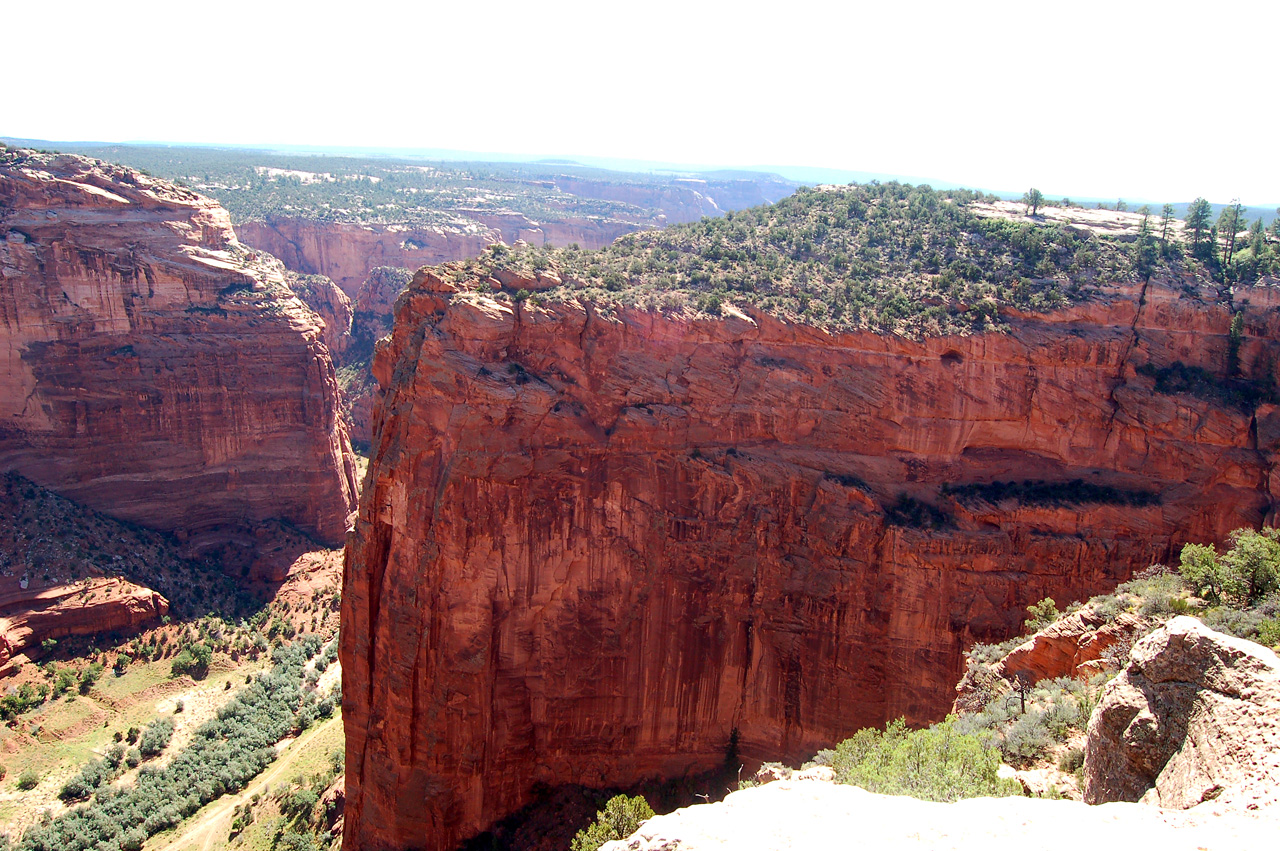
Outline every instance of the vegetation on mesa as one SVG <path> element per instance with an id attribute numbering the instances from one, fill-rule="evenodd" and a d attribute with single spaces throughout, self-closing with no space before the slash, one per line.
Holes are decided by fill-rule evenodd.
<path id="1" fill-rule="evenodd" d="M 874 184 L 802 189 L 779 202 L 685 225 L 627 235 L 600 251 L 494 246 L 477 259 L 444 267 L 451 281 L 473 287 L 501 271 L 532 281 L 552 273 L 565 282 L 551 297 L 582 293 L 596 302 L 630 304 L 668 311 L 694 310 L 717 316 L 730 305 L 751 305 L 772 314 L 836 330 L 872 329 L 914 336 L 965 333 L 996 328 L 1001 308 L 1048 309 L 1087 299 L 1102 284 L 1141 280 L 1160 273 L 1212 286 L 1248 284 L 1280 270 L 1280 224 L 1246 223 L 1238 205 L 1225 209 L 1217 222 L 1207 221 L 1208 204 L 1198 199 L 1185 224 L 1174 220 L 1170 206 L 1160 215 L 1139 211 L 1134 232 L 1118 238 L 1043 215 L 1015 217 L 984 209 L 997 199 L 965 190 L 936 191 L 924 185 Z"/>
<path id="2" fill-rule="evenodd" d="M 321 156 L 235 149 L 130 145 L 83 145 L 59 143 L 59 149 L 118 163 L 188 186 L 219 201 L 237 223 L 283 216 L 329 222 L 479 227 L 468 215 L 515 212 L 537 221 L 580 218 L 652 223 L 655 212 L 626 202 L 588 198 L 558 188 L 563 177 L 613 184 L 672 186 L 673 176 L 623 173 L 566 164 L 441 162 L 409 159 Z"/>

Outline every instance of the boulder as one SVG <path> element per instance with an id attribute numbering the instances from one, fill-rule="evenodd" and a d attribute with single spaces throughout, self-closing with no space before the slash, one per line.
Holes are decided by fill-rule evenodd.
<path id="1" fill-rule="evenodd" d="M 1215 809 L 1257 809 L 1280 801 L 1280 661 L 1274 652 L 1255 643 L 1213 631 L 1196 619 L 1178 616 L 1134 645 L 1127 668 L 1107 686 L 1090 720 L 1085 753 L 1085 802 L 1141 801 L 1184 810 L 1213 800 Z"/>

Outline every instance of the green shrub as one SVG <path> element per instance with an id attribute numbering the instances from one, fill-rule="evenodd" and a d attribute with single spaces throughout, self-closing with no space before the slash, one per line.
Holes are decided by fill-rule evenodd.
<path id="1" fill-rule="evenodd" d="M 82 671 L 79 681 L 79 693 L 86 696 L 100 677 L 104 667 L 100 662 L 93 662 Z"/>
<path id="2" fill-rule="evenodd" d="M 171 666 L 171 676 L 176 677 L 186 674 L 196 679 L 201 679 L 207 675 L 212 658 L 212 648 L 204 642 L 198 642 L 182 650 L 174 659 Z"/>
<path id="3" fill-rule="evenodd" d="M 1231 533 L 1231 548 L 1220 557 L 1212 545 L 1187 544 L 1182 550 L 1179 571 L 1196 594 L 1212 604 L 1244 608 L 1255 605 L 1280 588 L 1280 529 L 1266 528 L 1260 532 L 1244 527 Z"/>
<path id="4" fill-rule="evenodd" d="M 953 715 L 943 722 L 921 730 L 908 730 L 903 719 L 890 722 L 884 731 L 867 728 L 859 731 L 836 747 L 832 762 L 838 782 L 855 785 L 872 792 L 910 796 L 929 801 L 952 801 L 970 797 L 1018 794 L 1021 788 L 1001 781 L 997 774 L 1001 755 L 986 746 L 979 736 L 958 732 Z"/>
<path id="5" fill-rule="evenodd" d="M 1041 602 L 1027 606 L 1028 617 L 1023 625 L 1026 633 L 1031 634 L 1035 633 L 1057 620 L 1060 615 L 1055 602 L 1052 598 L 1044 598 Z"/>
<path id="6" fill-rule="evenodd" d="M 16 783 L 18 789 L 24 791 L 28 791 L 35 788 L 40 783 L 40 777 L 34 770 L 29 768 L 23 771 L 19 776 Z"/>
<path id="7" fill-rule="evenodd" d="M 149 724 L 141 734 L 138 747 L 138 751 L 143 758 L 151 758 L 160 754 L 171 741 L 174 731 L 174 721 L 170 718 L 159 718 Z"/>
<path id="8" fill-rule="evenodd" d="M 638 829 L 641 823 L 656 814 L 648 803 L 642 796 L 629 797 L 625 795 L 617 795 L 609 800 L 603 809 L 598 812 L 594 823 L 578 832 L 572 841 L 571 851 L 595 851 L 605 842 L 627 838 Z"/>

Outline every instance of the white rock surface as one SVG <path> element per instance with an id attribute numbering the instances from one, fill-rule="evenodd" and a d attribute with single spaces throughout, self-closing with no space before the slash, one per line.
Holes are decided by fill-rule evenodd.
<path id="1" fill-rule="evenodd" d="M 870 793 L 858 788 L 817 781 L 784 780 L 733 793 L 720 803 L 693 806 L 647 820 L 629 839 L 604 844 L 601 851 L 673 851 L 677 849 L 732 849 L 736 851 L 775 851 L 834 848 L 930 851 L 1057 851 L 1122 847 L 1183 851 L 1272 847 L 1280 831 L 1280 818 L 1239 814 L 1216 815 L 1169 811 L 1139 804 L 1115 803 L 1092 807 L 1075 801 L 1020 798 L 982 798 L 944 804 Z"/>

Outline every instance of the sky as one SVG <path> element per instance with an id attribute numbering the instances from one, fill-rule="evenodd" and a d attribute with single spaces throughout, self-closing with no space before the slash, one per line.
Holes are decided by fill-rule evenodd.
<path id="1" fill-rule="evenodd" d="M 6 39 L 6 66 L 20 69 L 0 106 L 0 136 L 57 140 L 442 148 L 553 157 L 595 156 L 724 167 L 805 166 L 908 175 L 1004 192 L 1036 186 L 1048 195 L 1164 201 L 1208 200 L 1280 206 L 1280 111 L 1275 107 L 1280 3 L 1243 0 L 1230 4 L 1150 2 L 810 2 L 803 0 L 769 3 L 635 2 L 333 3 L 229 0 L 209 3 L 65 1 L 54 5 L 25 2 L 6 6 L 6 30 L 28 35 Z"/>

